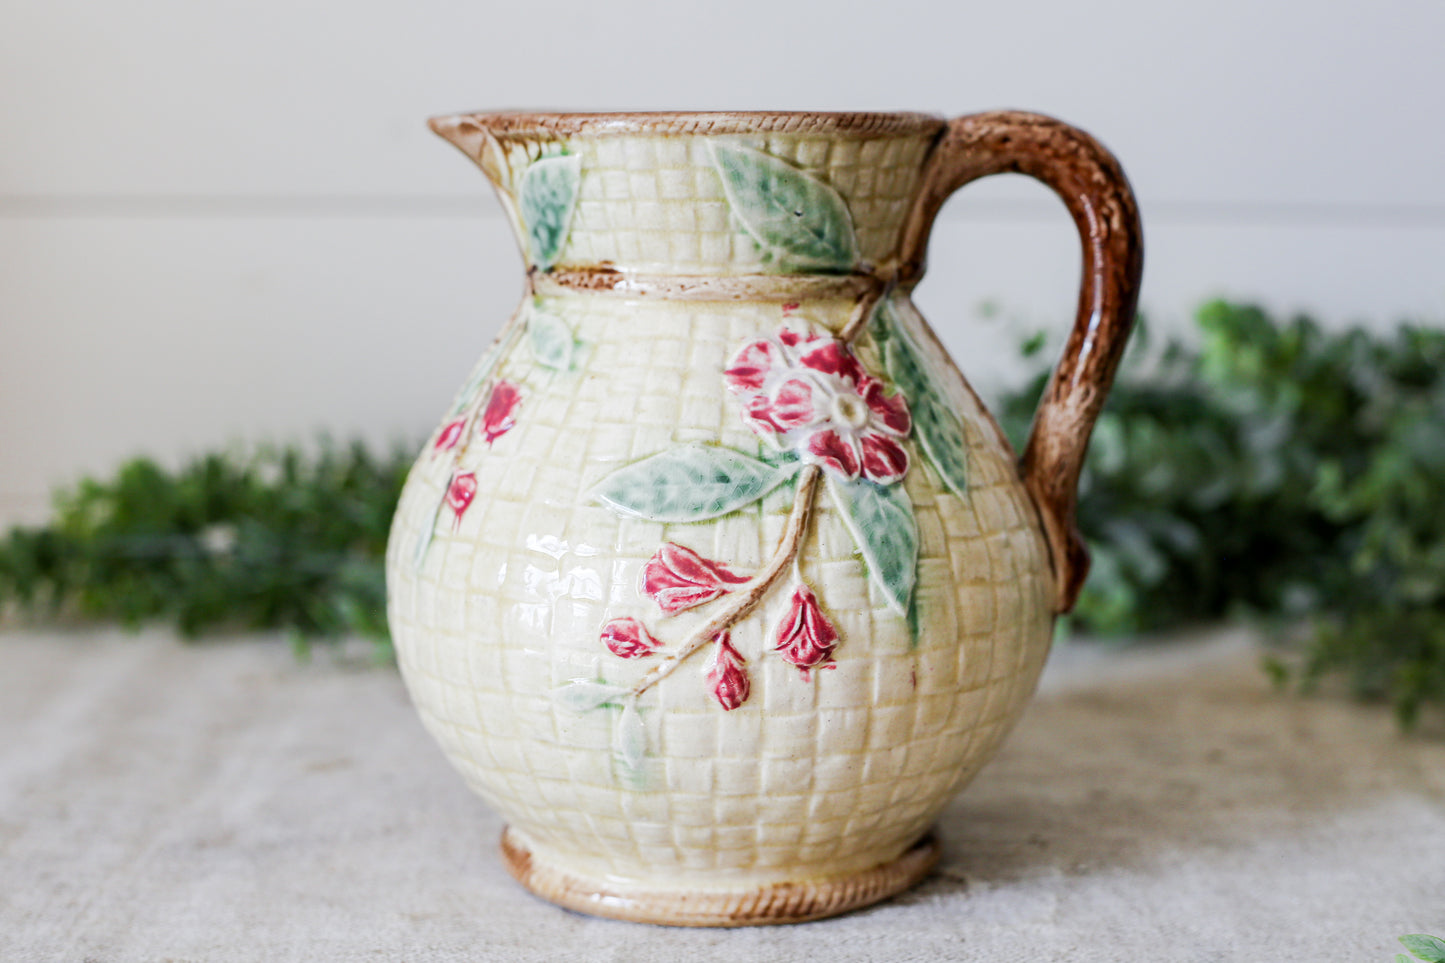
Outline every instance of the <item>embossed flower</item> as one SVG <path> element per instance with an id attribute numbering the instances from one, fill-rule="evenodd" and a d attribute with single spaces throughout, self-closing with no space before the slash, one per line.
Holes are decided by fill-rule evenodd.
<path id="1" fill-rule="evenodd" d="M 815 594 L 807 585 L 800 582 L 794 589 L 787 612 L 777 628 L 775 650 L 780 652 L 785 660 L 801 669 L 804 680 L 808 679 L 810 671 L 831 666 L 832 654 L 839 640 L 839 634 L 822 611 Z"/>
<path id="2" fill-rule="evenodd" d="M 454 448 L 462 436 L 466 423 L 465 417 L 451 421 L 443 427 L 434 445 L 434 451 L 446 451 Z"/>
<path id="3" fill-rule="evenodd" d="M 610 620 L 602 629 L 601 638 L 609 650 L 618 657 L 631 659 L 650 656 L 656 651 L 658 644 L 639 620 L 629 617 Z"/>
<path id="4" fill-rule="evenodd" d="M 862 476 L 880 484 L 890 484 L 901 479 L 908 469 L 908 457 L 900 442 L 911 430 L 911 415 L 902 394 L 887 395 L 882 382 L 870 376 L 843 342 L 816 334 L 806 335 L 784 328 L 776 336 L 748 342 L 734 357 L 725 371 L 727 387 L 741 399 L 746 421 L 760 435 L 777 437 L 781 444 L 797 451 L 801 458 L 850 481 Z"/>
<path id="5" fill-rule="evenodd" d="M 716 637 L 717 650 L 712 663 L 706 673 L 707 682 L 718 702 L 728 711 L 738 708 L 748 699 L 750 692 L 750 681 L 745 665 L 746 661 L 730 642 L 730 633 L 725 631 Z"/>
<path id="6" fill-rule="evenodd" d="M 704 558 L 695 552 L 675 543 L 668 542 L 664 544 L 645 565 L 642 574 L 643 591 L 656 600 L 664 613 L 670 615 L 710 601 L 749 581 L 749 577 L 735 573 L 720 563 Z"/>
<path id="7" fill-rule="evenodd" d="M 457 525 L 471 503 L 477 490 L 477 480 L 475 474 L 471 472 L 466 472 L 455 476 L 451 481 L 445 495 L 445 501 L 455 514 Z"/>
<path id="8" fill-rule="evenodd" d="M 498 438 L 515 426 L 515 414 L 521 400 L 521 392 L 517 385 L 506 381 L 498 381 L 491 392 L 481 418 L 481 428 L 484 439 L 490 445 Z"/>

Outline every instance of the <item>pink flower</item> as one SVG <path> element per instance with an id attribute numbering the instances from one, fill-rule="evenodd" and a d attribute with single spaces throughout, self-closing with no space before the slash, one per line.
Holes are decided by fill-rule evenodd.
<path id="1" fill-rule="evenodd" d="M 669 542 L 664 544 L 642 569 L 642 590 L 655 599 L 665 614 L 672 615 L 712 600 L 731 591 L 732 587 L 746 583 L 749 577 L 735 573 L 720 563 L 709 560 L 682 546 Z"/>
<path id="2" fill-rule="evenodd" d="M 911 415 L 902 394 L 886 395 L 883 383 L 867 374 L 845 343 L 818 335 L 806 335 L 784 328 L 774 337 L 748 342 L 734 357 L 725 372 L 728 387 L 742 402 L 745 419 L 759 435 L 773 435 L 807 461 L 849 480 L 862 476 L 882 485 L 900 481 L 908 469 L 908 457 L 900 442 L 911 431 Z"/>
<path id="3" fill-rule="evenodd" d="M 716 637 L 718 648 L 712 664 L 707 671 L 706 678 L 715 696 L 724 709 L 730 711 L 737 708 L 748 699 L 750 692 L 750 679 L 744 666 L 746 661 L 730 643 L 730 634 L 725 631 Z"/>
<path id="4" fill-rule="evenodd" d="M 521 394 L 517 385 L 506 381 L 498 381 L 494 386 L 482 415 L 482 430 L 485 441 L 490 445 L 498 438 L 515 426 L 515 414 L 521 400 Z"/>
<path id="5" fill-rule="evenodd" d="M 444 426 L 434 445 L 434 451 L 444 451 L 452 449 L 460 439 L 466 424 L 466 418 L 461 418 L 453 421 Z"/>
<path id="6" fill-rule="evenodd" d="M 798 583 L 792 595 L 788 611 L 780 623 L 777 632 L 775 650 L 781 652 L 785 660 L 801 669 L 804 680 L 808 680 L 810 669 L 831 668 L 832 653 L 839 640 L 838 632 L 821 610 L 816 595 L 806 584 Z"/>
<path id="7" fill-rule="evenodd" d="M 641 622 L 635 618 L 625 617 L 609 621 L 603 628 L 601 638 L 611 653 L 622 658 L 638 658 L 650 656 L 656 651 L 658 644 L 650 635 Z"/>
<path id="8" fill-rule="evenodd" d="M 445 495 L 445 502 L 453 511 L 456 517 L 455 522 L 459 524 L 462 516 L 470 505 L 475 495 L 477 488 L 477 482 L 475 474 L 470 471 L 453 477 Z"/>

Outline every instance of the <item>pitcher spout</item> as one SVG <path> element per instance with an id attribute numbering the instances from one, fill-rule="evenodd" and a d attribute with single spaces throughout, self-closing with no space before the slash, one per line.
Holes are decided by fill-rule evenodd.
<path id="1" fill-rule="evenodd" d="M 503 160 L 501 145 L 475 114 L 438 115 L 427 120 L 432 131 L 454 145 L 483 170 L 496 187 L 504 187 L 500 165 Z"/>
<path id="2" fill-rule="evenodd" d="M 915 204 L 926 159 L 943 128 L 942 118 L 911 113 L 550 113 L 505 111 L 460 113 L 431 118 L 431 129 L 467 155 L 490 178 L 517 232 L 528 266 L 542 272 L 610 269 L 638 275 L 896 275 L 905 217 Z"/>

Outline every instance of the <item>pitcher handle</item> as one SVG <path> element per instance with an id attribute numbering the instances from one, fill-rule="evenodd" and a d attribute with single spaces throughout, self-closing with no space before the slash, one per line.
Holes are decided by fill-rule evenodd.
<path id="1" fill-rule="evenodd" d="M 1024 173 L 1045 183 L 1063 200 L 1077 227 L 1083 247 L 1082 283 L 1076 320 L 1060 360 L 1039 403 L 1020 466 L 1022 477 L 1042 519 L 1056 580 L 1055 610 L 1062 613 L 1072 609 L 1089 569 L 1089 554 L 1076 524 L 1077 486 L 1092 429 L 1111 385 L 1134 318 L 1142 266 L 1142 228 L 1133 192 L 1119 163 L 1097 140 L 1082 131 L 1047 116 L 1017 111 L 996 111 L 963 116 L 952 120 L 933 149 L 924 172 L 922 190 L 904 232 L 900 278 L 905 284 L 921 276 L 929 231 L 942 204 L 955 191 L 978 178 L 1004 172 Z"/>

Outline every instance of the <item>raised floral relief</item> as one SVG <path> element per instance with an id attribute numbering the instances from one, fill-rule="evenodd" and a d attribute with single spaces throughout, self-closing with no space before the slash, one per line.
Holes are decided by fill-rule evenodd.
<path id="1" fill-rule="evenodd" d="M 576 346 L 576 340 L 571 329 L 563 319 L 542 309 L 535 301 L 528 315 L 526 323 L 531 349 L 538 363 L 547 368 L 565 372 L 572 368 Z"/>
<path id="2" fill-rule="evenodd" d="M 489 396 L 481 418 L 480 433 L 487 444 L 492 445 L 499 438 L 516 425 L 516 413 L 522 399 L 519 386 L 505 380 L 496 382 Z"/>
<path id="3" fill-rule="evenodd" d="M 601 639 L 611 653 L 621 658 L 642 658 L 654 654 L 657 649 L 657 644 L 640 621 L 634 618 L 626 617 L 611 620 L 602 628 Z"/>
<path id="4" fill-rule="evenodd" d="M 665 615 L 672 615 L 713 600 L 748 582 L 750 577 L 736 574 L 720 563 L 708 560 L 691 550 L 675 543 L 668 542 L 663 545 L 644 567 L 642 574 L 642 590 L 655 600 Z"/>
<path id="5" fill-rule="evenodd" d="M 444 498 L 446 504 L 454 514 L 454 527 L 460 524 L 461 519 L 474 498 L 477 488 L 476 474 L 471 471 L 454 475 L 446 491 Z"/>
<path id="6" fill-rule="evenodd" d="M 872 317 L 870 330 L 875 341 L 881 348 L 887 373 L 903 393 L 913 400 L 912 414 L 915 436 L 929 460 L 945 484 L 955 494 L 963 498 L 967 488 L 967 445 L 964 425 L 942 389 L 945 376 L 931 360 L 939 353 L 922 351 L 910 329 L 922 331 L 923 323 L 912 310 L 885 300 Z M 905 325 L 899 315 L 910 315 L 912 324 Z"/>
<path id="7" fill-rule="evenodd" d="M 725 711 L 743 707 L 752 693 L 749 660 L 732 642 L 730 628 L 754 612 L 789 572 L 793 574 L 787 609 L 772 631 L 769 652 L 797 668 L 803 681 L 834 665 L 834 652 L 843 640 L 816 592 L 802 579 L 796 557 L 807 530 L 817 487 L 825 480 L 885 601 L 902 616 L 908 613 L 916 575 L 917 529 L 903 484 L 911 462 L 905 443 L 913 427 L 908 399 L 868 371 L 849 345 L 791 314 L 775 333 L 740 345 L 720 375 L 738 405 L 738 417 L 756 433 L 767 452 L 759 457 L 719 446 L 683 445 L 640 460 L 609 474 L 592 492 L 593 499 L 619 515 L 669 522 L 703 522 L 753 504 L 784 485 L 793 488 L 793 505 L 786 532 L 772 558 L 757 572 L 745 573 L 677 542 L 666 540 L 640 570 L 639 590 L 654 602 L 663 622 L 682 613 L 706 609 L 712 616 L 675 644 L 666 638 L 665 626 L 635 617 L 613 618 L 600 628 L 599 640 L 618 659 L 650 659 L 653 665 L 633 686 L 621 687 L 597 680 L 576 680 L 557 693 L 562 703 L 578 711 L 607 706 L 624 711 L 615 724 L 629 726 L 627 768 L 635 768 L 647 741 L 636 700 L 705 647 L 713 652 L 704 672 L 706 688 Z"/>
<path id="8" fill-rule="evenodd" d="M 472 386 L 465 390 L 431 446 L 432 456 L 451 454 L 451 468 L 445 485 L 430 518 L 430 525 L 423 531 L 414 556 L 414 565 L 419 569 L 424 562 L 443 512 L 449 509 L 452 515 L 452 528 L 457 527 L 474 499 L 478 485 L 475 472 L 461 470 L 461 462 L 473 437 L 480 437 L 489 447 L 515 426 L 517 413 L 523 399 L 519 385 L 503 379 L 490 380 L 487 376 L 495 369 L 496 358 L 484 361 Z M 500 354 L 501 344 L 493 348 L 494 354 Z"/>
<path id="9" fill-rule="evenodd" d="M 746 668 L 746 659 L 731 645 L 729 632 L 724 631 L 715 637 L 716 648 L 713 660 L 706 673 L 707 683 L 712 693 L 724 710 L 734 710 L 747 701 L 750 693 L 750 681 Z"/>
<path id="10" fill-rule="evenodd" d="M 785 660 L 800 669 L 804 681 L 808 680 L 810 671 L 832 667 L 832 654 L 839 641 L 837 630 L 822 611 L 814 592 L 800 580 L 795 587 L 790 600 L 788 612 L 777 628 L 774 650 L 780 652 Z"/>
<path id="11" fill-rule="evenodd" d="M 517 209 L 526 231 L 527 252 L 533 264 L 542 271 L 550 270 L 560 255 L 566 241 L 579 192 L 581 173 L 580 159 L 577 155 L 562 154 L 541 158 L 528 165 L 517 189 Z"/>
<path id="12" fill-rule="evenodd" d="M 438 452 L 448 451 L 454 448 L 460 439 L 466 424 L 466 419 L 460 418 L 448 422 L 442 429 L 433 445 L 433 451 Z"/>
<path id="13" fill-rule="evenodd" d="M 711 143 L 713 158 L 733 215 L 776 271 L 806 273 L 845 273 L 854 269 L 860 257 L 851 216 L 843 199 L 832 186 L 780 159 L 741 144 Z"/>
<path id="14" fill-rule="evenodd" d="M 498 366 L 525 333 L 536 361 L 543 367 L 564 372 L 572 369 L 577 340 L 564 320 L 542 309 L 540 300 L 529 300 L 488 352 L 459 397 L 431 446 L 433 457 L 450 453 L 453 467 L 431 518 L 431 525 L 419 541 L 414 559 L 415 566 L 421 568 L 444 510 L 450 509 L 454 527 L 458 525 L 475 496 L 477 482 L 474 472 L 460 470 L 471 440 L 478 438 L 489 447 L 514 428 L 524 399 L 521 384 L 494 376 Z"/>
<path id="15" fill-rule="evenodd" d="M 804 683 L 836 665 L 833 655 L 845 642 L 823 600 L 803 578 L 797 562 L 819 488 L 825 488 L 853 538 L 877 597 L 914 630 L 919 532 L 904 483 L 919 449 L 955 493 L 963 494 L 966 446 L 962 426 L 937 389 L 937 375 L 925 366 L 914 335 L 889 312 L 881 289 L 861 298 L 849 323 L 835 333 L 809 321 L 794 301 L 783 305 L 778 329 L 739 345 L 719 374 L 741 420 L 760 438 L 759 453 L 708 444 L 685 444 L 661 451 L 611 472 L 591 490 L 592 500 L 619 515 L 663 523 L 702 523 L 752 506 L 776 491 L 791 492 L 792 506 L 780 543 L 758 571 L 745 573 L 673 540 L 664 541 L 640 572 L 639 591 L 658 606 L 655 616 L 612 618 L 598 630 L 601 646 L 618 659 L 643 661 L 649 667 L 629 686 L 598 679 L 576 679 L 557 691 L 559 703 L 575 711 L 614 709 L 613 749 L 625 770 L 636 771 L 647 751 L 639 699 L 705 648 L 711 652 L 703 671 L 706 688 L 726 712 L 744 707 L 753 691 L 749 658 L 732 643 L 731 628 L 750 616 L 781 585 L 788 585 L 787 604 L 757 658 L 776 657 L 797 668 Z M 864 270 L 850 214 L 841 196 L 826 182 L 782 160 L 741 144 L 712 144 L 713 161 L 736 224 L 752 238 L 773 270 L 803 273 L 842 273 Z M 562 369 L 573 345 L 570 332 L 549 331 L 538 321 L 533 336 L 535 356 Z M 852 345 L 864 331 L 871 333 L 883 371 L 869 370 Z M 667 628 L 681 612 L 705 615 L 677 638 Z"/>
<path id="16" fill-rule="evenodd" d="M 910 432 L 911 422 L 907 401 L 901 394 L 888 395 L 882 382 L 867 375 L 848 347 L 835 339 L 783 329 L 774 337 L 750 342 L 740 350 L 724 373 L 728 388 L 742 399 L 744 417 L 753 430 L 796 452 L 803 461 L 818 464 L 834 475 L 853 481 L 861 476 L 884 486 L 899 481 L 908 469 L 908 457 L 901 443 Z"/>

